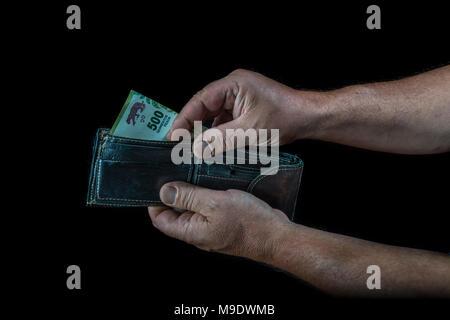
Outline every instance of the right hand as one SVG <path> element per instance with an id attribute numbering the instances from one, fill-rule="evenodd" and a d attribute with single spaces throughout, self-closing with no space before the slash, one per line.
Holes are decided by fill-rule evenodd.
<path id="1" fill-rule="evenodd" d="M 173 131 L 180 128 L 191 130 L 195 121 L 214 119 L 213 127 L 221 131 L 222 137 L 226 137 L 226 129 L 279 129 L 279 141 L 280 145 L 289 143 L 297 139 L 310 137 L 312 127 L 316 120 L 316 103 L 320 94 L 313 92 L 295 90 L 255 72 L 238 69 L 227 76 L 208 85 L 194 96 L 179 113 L 167 135 L 171 140 Z M 194 154 L 200 158 L 202 149 L 195 146 L 202 146 L 202 139 L 212 142 L 206 138 L 208 134 L 208 129 L 203 135 L 199 135 L 194 142 Z M 215 149 L 216 154 L 228 149 L 225 142 L 222 150 Z"/>

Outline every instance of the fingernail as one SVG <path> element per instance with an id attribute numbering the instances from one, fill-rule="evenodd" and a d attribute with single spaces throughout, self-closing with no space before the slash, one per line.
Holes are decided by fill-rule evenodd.
<path id="1" fill-rule="evenodd" d="M 175 204 L 176 194 L 177 196 L 177 190 L 175 187 L 167 186 L 168 187 L 163 187 L 163 189 L 161 191 L 161 199 L 165 204 L 169 204 L 171 205 Z"/>

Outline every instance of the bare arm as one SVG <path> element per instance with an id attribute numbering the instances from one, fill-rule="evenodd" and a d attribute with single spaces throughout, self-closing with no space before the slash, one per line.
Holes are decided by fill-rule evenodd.
<path id="1" fill-rule="evenodd" d="M 442 254 L 413 249 L 384 245 L 314 229 L 290 222 L 282 212 L 274 209 L 261 200 L 248 193 L 236 190 L 220 191 L 207 189 L 181 182 L 171 182 L 162 187 L 160 195 L 163 202 L 172 207 L 187 210 L 181 213 L 166 207 L 149 207 L 149 213 L 155 227 L 170 236 L 187 242 L 205 250 L 245 257 L 272 265 L 290 273 L 333 295 L 374 296 L 450 296 L 450 256 Z M 368 290 L 366 283 L 369 276 L 366 272 L 369 265 L 378 265 L 381 270 L 381 290 Z"/>
<path id="2" fill-rule="evenodd" d="M 450 255 L 408 248 L 385 245 L 314 229 L 299 225 L 291 224 L 283 234 L 277 239 L 273 256 L 267 258 L 264 262 L 285 270 L 331 294 L 342 296 L 396 296 L 402 297 L 415 296 L 450 296 Z M 372 265 L 379 266 L 381 278 L 381 290 L 369 290 L 366 283 L 369 276 L 366 269 Z"/>
<path id="3" fill-rule="evenodd" d="M 322 100 L 317 110 L 320 114 L 315 131 L 311 134 L 313 138 L 374 150 L 397 153 L 414 154 L 439 153 L 450 150 L 450 65 L 435 70 L 401 80 L 351 86 L 325 93 L 326 98 Z"/>
<path id="4" fill-rule="evenodd" d="M 172 130 L 179 128 L 191 129 L 195 120 L 214 119 L 214 126 L 225 133 L 226 129 L 242 128 L 269 129 L 274 128 L 280 130 L 280 143 L 285 144 L 298 139 L 311 138 L 344 144 L 374 150 L 397 153 L 422 154 L 446 152 L 450 150 L 450 65 L 435 70 L 401 80 L 351 86 L 326 92 L 295 90 L 256 73 L 244 70 L 236 70 L 226 77 L 211 83 L 192 98 L 182 110 L 172 126 Z"/>

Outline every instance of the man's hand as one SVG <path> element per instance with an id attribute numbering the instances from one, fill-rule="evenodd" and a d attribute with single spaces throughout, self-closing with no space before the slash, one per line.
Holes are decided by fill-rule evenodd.
<path id="1" fill-rule="evenodd" d="M 191 130 L 195 121 L 200 121 L 214 119 L 213 127 L 221 131 L 222 137 L 226 137 L 226 129 L 279 129 L 280 139 L 280 144 L 287 144 L 297 139 L 311 137 L 318 117 L 316 105 L 322 96 L 316 92 L 300 91 L 295 90 L 255 72 L 244 70 L 236 70 L 226 77 L 211 83 L 195 95 L 180 112 L 167 135 L 169 141 L 175 129 L 184 129 Z M 202 146 L 200 135 L 194 142 L 194 153 L 199 158 L 202 154 L 201 149 L 195 146 Z M 230 148 L 231 142 L 227 145 L 225 139 L 223 149 L 215 145 L 215 154 L 220 153 Z M 211 142 L 204 137 L 209 135 L 205 132 L 202 139 Z"/>
<path id="2" fill-rule="evenodd" d="M 191 130 L 195 121 L 214 119 L 213 125 L 226 137 L 226 129 L 279 129 L 280 145 L 286 144 L 298 139 L 308 138 L 339 143 L 372 150 L 397 153 L 416 154 L 437 153 L 450 151 L 450 65 L 415 76 L 395 81 L 356 85 L 325 92 L 295 90 L 256 73 L 244 70 L 236 70 L 224 78 L 211 83 L 193 97 L 181 111 L 175 120 L 168 134 L 169 140 L 174 130 L 180 128 Z M 203 145 L 201 139 L 211 144 L 211 138 L 207 131 L 194 140 L 194 154 L 201 158 Z M 214 144 L 214 150 L 216 154 L 231 148 L 232 144 L 224 139 L 224 149 Z"/>
<path id="3" fill-rule="evenodd" d="M 181 182 L 172 182 L 163 186 L 160 192 L 160 198 L 166 205 L 185 211 L 181 213 L 173 209 L 165 207 L 149 207 L 149 213 L 154 226 L 167 235 L 184 241 L 205 250 L 240 256 L 262 261 L 270 260 L 277 246 L 278 236 L 287 225 L 291 224 L 286 215 L 280 211 L 272 208 L 266 203 L 250 194 L 239 190 L 216 191 L 207 189 Z"/>
<path id="4" fill-rule="evenodd" d="M 379 244 L 310 228 L 290 222 L 282 212 L 274 209 L 251 194 L 236 190 L 219 191 L 206 189 L 181 182 L 172 182 L 163 186 L 160 193 L 161 200 L 167 205 L 181 210 L 164 207 L 150 207 L 148 210 L 154 226 L 167 235 L 184 241 L 205 250 L 244 257 L 268 264 L 289 272 L 323 290 L 335 295 L 376 296 L 450 296 L 450 255 Z M 382 273 L 382 290 L 369 290 L 366 283 L 368 276 L 366 270 L 369 265 L 379 265 Z"/>

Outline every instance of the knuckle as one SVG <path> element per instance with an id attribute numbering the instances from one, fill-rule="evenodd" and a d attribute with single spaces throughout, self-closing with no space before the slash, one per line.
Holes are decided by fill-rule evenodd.
<path id="1" fill-rule="evenodd" d="M 204 87 L 193 95 L 190 101 L 193 102 L 199 102 L 203 104 L 204 104 L 204 100 L 208 93 L 208 87 Z"/>
<path id="2" fill-rule="evenodd" d="M 191 101 L 201 105 L 206 108 L 208 104 L 206 103 L 209 91 L 208 86 L 199 91 L 192 97 Z"/>
<path id="3" fill-rule="evenodd" d="M 186 209 L 191 211 L 193 208 L 195 204 L 195 193 L 193 188 L 187 188 L 180 192 L 179 198 L 178 200 L 181 207 L 186 208 Z"/>
<path id="4" fill-rule="evenodd" d="M 232 75 L 240 75 L 248 73 L 248 70 L 242 69 L 243 68 L 239 68 L 237 69 L 236 69 L 229 74 Z"/>

